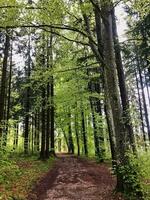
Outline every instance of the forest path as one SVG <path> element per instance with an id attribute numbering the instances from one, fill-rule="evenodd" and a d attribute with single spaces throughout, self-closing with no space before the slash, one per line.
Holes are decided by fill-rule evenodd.
<path id="1" fill-rule="evenodd" d="M 116 179 L 111 174 L 109 168 L 106 164 L 97 164 L 93 161 L 87 161 L 87 160 L 68 155 L 58 155 L 59 158 L 52 170 L 49 171 L 45 176 L 38 184 L 29 196 L 28 200 L 118 200 L 122 198 L 113 194 L 115 187 L 116 183 Z"/>

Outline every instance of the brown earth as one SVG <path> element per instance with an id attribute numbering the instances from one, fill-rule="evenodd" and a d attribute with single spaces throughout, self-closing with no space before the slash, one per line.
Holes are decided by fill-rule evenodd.
<path id="1" fill-rule="evenodd" d="M 108 165 L 104 164 L 97 164 L 93 161 L 88 161 L 84 159 L 78 158 L 74 156 L 64 155 L 60 155 L 56 163 L 52 170 L 49 171 L 36 186 L 33 190 L 29 195 L 28 200 L 122 200 L 123 198 L 119 195 L 114 193 L 116 182 L 116 177 L 112 176 Z"/>

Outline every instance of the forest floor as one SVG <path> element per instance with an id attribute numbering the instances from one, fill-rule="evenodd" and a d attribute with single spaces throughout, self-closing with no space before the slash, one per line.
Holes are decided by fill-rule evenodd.
<path id="1" fill-rule="evenodd" d="M 58 156 L 58 158 L 52 169 L 47 173 L 45 175 L 36 185 L 28 197 L 28 200 L 56 200 L 54 199 L 61 200 L 121 200 L 123 199 L 120 194 L 115 194 L 114 189 L 115 191 L 116 179 L 112 174 L 108 164 L 98 164 L 94 161 L 91 161 L 73 156 L 69 155 L 62 155 L 64 154 Z"/>

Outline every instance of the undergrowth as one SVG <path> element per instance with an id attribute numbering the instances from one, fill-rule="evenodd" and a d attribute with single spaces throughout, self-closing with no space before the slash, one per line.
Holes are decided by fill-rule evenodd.
<path id="1" fill-rule="evenodd" d="M 130 153 L 128 153 L 128 158 L 129 158 L 125 165 L 122 165 L 118 167 L 116 173 L 120 174 L 121 177 L 123 177 L 124 187 L 124 195 L 125 199 L 132 200 L 150 200 L 150 152 L 146 152 L 142 151 L 143 152 L 138 153 L 138 157 L 137 157 Z"/>
<path id="2" fill-rule="evenodd" d="M 0 151 L 0 180 L 0 200 L 24 200 L 26 199 L 29 192 L 33 187 L 38 180 L 49 170 L 53 163 L 54 159 L 55 158 L 52 158 L 46 161 L 41 161 L 37 159 L 39 157 L 35 156 L 29 157 L 24 157 L 19 155 L 14 157 L 10 156 L 10 153 L 4 152 L 5 151 Z"/>

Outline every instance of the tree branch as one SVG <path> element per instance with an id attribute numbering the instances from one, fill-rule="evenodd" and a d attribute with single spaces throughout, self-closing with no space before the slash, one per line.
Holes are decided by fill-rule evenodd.
<path id="1" fill-rule="evenodd" d="M 57 73 L 69 72 L 70 71 L 82 69 L 84 68 L 93 69 L 94 68 L 96 67 L 92 67 L 89 68 L 89 66 L 97 64 L 99 64 L 99 62 L 95 62 L 90 64 L 89 65 L 77 67 L 76 68 L 72 68 L 64 70 L 62 70 L 54 72 L 54 74 Z M 96 66 L 97 69 L 97 67 L 98 67 L 100 66 Z"/>
<path id="2" fill-rule="evenodd" d="M 0 26 L 0 29 L 7 29 L 5 28 L 9 29 L 22 28 L 38 28 L 40 29 L 45 27 L 55 29 L 63 30 L 67 30 L 77 32 L 81 34 L 86 37 L 87 37 L 87 34 L 84 32 L 74 27 L 73 27 L 66 25 L 59 25 L 55 24 L 57 25 L 53 24 L 55 25 L 51 24 L 40 24 L 42 25 L 38 24 L 40 25 L 36 24 L 30 24 L 28 25 L 14 25 L 10 26 L 12 25 L 6 26 Z"/>

